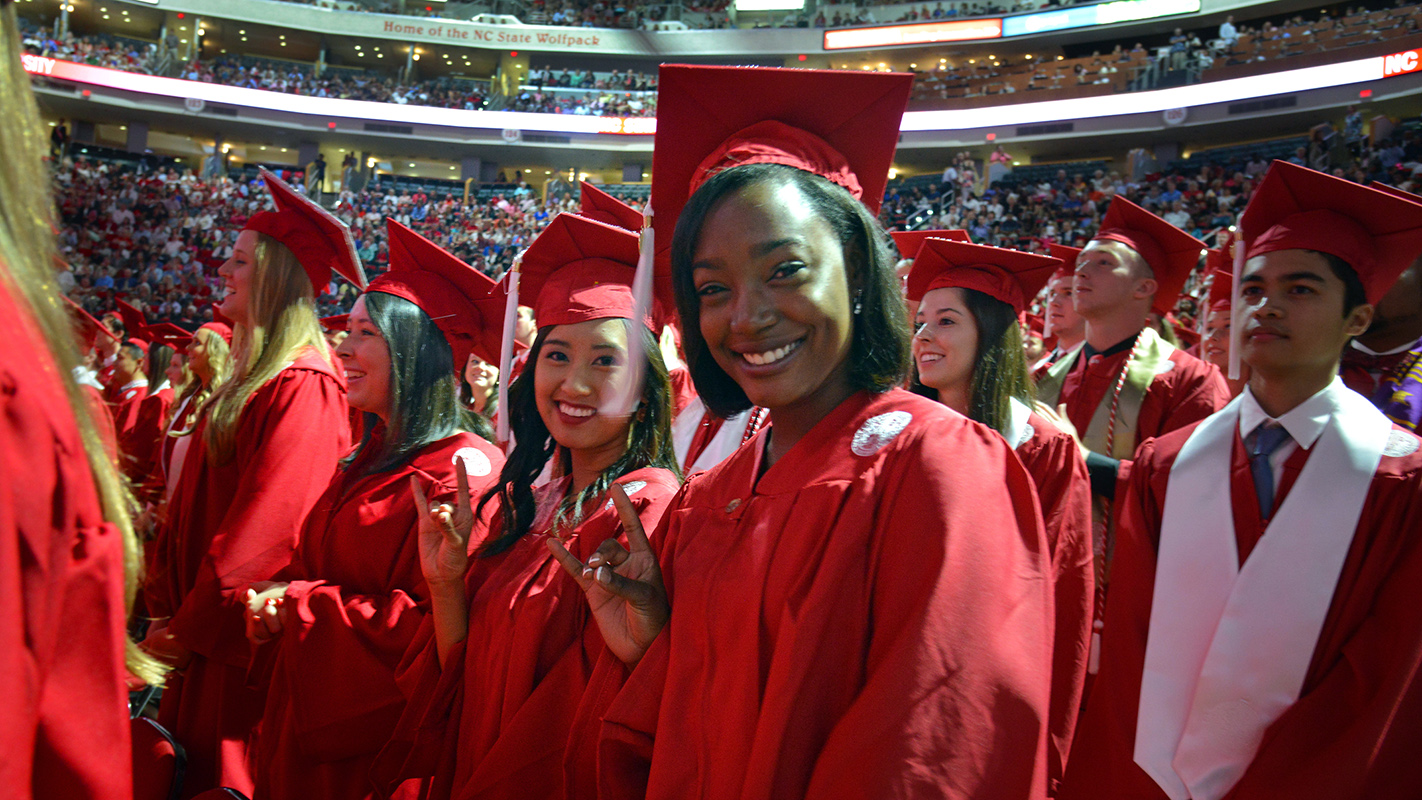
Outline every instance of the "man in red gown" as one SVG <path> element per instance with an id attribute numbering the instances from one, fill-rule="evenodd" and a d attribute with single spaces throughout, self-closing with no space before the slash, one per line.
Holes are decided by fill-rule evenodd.
<path id="1" fill-rule="evenodd" d="M 1336 377 L 1340 355 L 1349 338 L 1366 329 L 1375 303 L 1408 262 L 1388 255 L 1422 246 L 1422 209 L 1410 209 L 1379 192 L 1284 162 L 1275 162 L 1239 223 L 1247 255 L 1235 319 L 1243 358 L 1253 368 L 1248 389 L 1223 410 L 1200 423 L 1143 444 L 1132 468 L 1117 539 L 1117 580 L 1108 605 L 1101 672 L 1082 718 L 1060 797 L 1064 800 L 1196 800 L 1398 798 L 1422 795 L 1415 757 L 1422 743 L 1422 688 L 1416 677 L 1422 654 L 1422 606 L 1415 598 L 1422 572 L 1422 456 L 1416 436 L 1395 425 Z"/>
<path id="2" fill-rule="evenodd" d="M 1148 323 L 1151 312 L 1164 316 L 1174 306 L 1204 247 L 1199 241 L 1119 195 L 1112 201 L 1099 231 L 1078 256 L 1073 284 L 1073 305 L 1085 322 L 1085 342 L 1056 361 L 1038 380 L 1038 400 L 1052 408 L 1064 407 L 1066 420 L 1081 436 L 1094 497 L 1095 630 L 1089 674 L 1095 675 L 1105 599 L 1112 573 L 1112 506 L 1121 462 L 1131 459 L 1138 443 L 1202 419 L 1228 403 L 1228 388 L 1219 370 L 1167 343 Z"/>
<path id="3" fill-rule="evenodd" d="M 144 363 L 146 356 L 146 344 L 135 338 L 130 338 L 120 346 L 114 366 L 112 384 L 115 388 L 114 418 L 121 452 L 128 453 L 139 422 L 141 406 L 148 393 L 148 383 L 145 376 Z"/>
<path id="4" fill-rule="evenodd" d="M 1085 322 L 1085 343 L 1058 359 L 1038 383 L 1039 399 L 1053 407 L 1064 403 L 1068 417 L 1093 455 L 1088 462 L 1097 495 L 1111 497 L 1118 460 L 1129 459 L 1138 443 L 1206 417 L 1228 402 L 1228 391 L 1218 370 L 1163 341 L 1146 323 L 1151 310 L 1163 316 L 1173 308 L 1204 247 L 1202 243 L 1149 212 L 1119 196 L 1113 199 L 1098 234 L 1079 255 L 1073 287 L 1073 305 Z"/>

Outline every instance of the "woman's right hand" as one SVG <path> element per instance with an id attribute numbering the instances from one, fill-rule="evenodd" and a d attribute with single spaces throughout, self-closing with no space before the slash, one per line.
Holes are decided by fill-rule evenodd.
<path id="1" fill-rule="evenodd" d="M 473 527 L 474 517 L 468 479 L 463 459 L 458 459 L 456 466 L 457 493 L 453 507 L 446 503 L 433 504 L 429 500 L 417 476 L 411 475 L 410 483 L 416 506 L 418 521 L 418 538 L 421 568 L 426 581 L 432 589 L 458 584 L 462 590 L 465 573 L 469 565 L 468 546 Z"/>
<path id="2" fill-rule="evenodd" d="M 629 547 L 625 549 L 614 539 L 605 540 L 585 565 L 555 538 L 547 538 L 547 546 L 561 565 L 574 579 L 586 594 L 592 614 L 609 649 L 629 667 L 635 667 L 670 618 L 670 607 L 658 562 L 632 503 L 619 484 L 614 483 L 609 491 L 626 533 Z"/>

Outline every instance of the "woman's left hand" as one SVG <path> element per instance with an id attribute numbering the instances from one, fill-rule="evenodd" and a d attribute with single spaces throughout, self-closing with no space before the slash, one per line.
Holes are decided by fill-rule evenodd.
<path id="1" fill-rule="evenodd" d="M 263 581 L 251 585 L 246 592 L 247 637 L 255 643 L 263 643 L 283 633 L 286 618 L 286 610 L 284 602 L 289 583 L 281 582 Z"/>

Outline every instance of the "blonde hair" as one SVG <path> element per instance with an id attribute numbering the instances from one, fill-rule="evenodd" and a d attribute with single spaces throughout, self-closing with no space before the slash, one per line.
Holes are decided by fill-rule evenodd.
<path id="1" fill-rule="evenodd" d="M 10 292 L 29 306 L 58 373 L 49 376 L 63 385 L 69 404 L 67 417 L 74 420 L 83 444 L 104 518 L 119 530 L 123 551 L 125 613 L 130 611 L 141 579 L 142 557 L 132 520 L 135 503 L 100 438 L 86 400 L 76 382 L 67 378 L 78 361 L 71 320 L 61 301 L 62 292 L 54 278 L 56 243 L 52 228 L 53 206 L 48 190 L 52 180 L 43 163 L 45 137 L 27 74 L 20 67 L 21 48 L 13 3 L 0 7 L 0 105 L 9 115 L 0 130 L 0 200 L 0 274 Z M 125 635 L 125 664 L 132 673 L 151 684 L 161 683 L 166 669 Z"/>
<path id="2" fill-rule="evenodd" d="M 204 437 L 210 464 L 224 464 L 234 458 L 237 432 L 242 411 L 252 396 L 306 350 L 314 348 L 329 364 L 331 357 L 315 312 L 314 290 L 308 276 L 291 250 L 274 238 L 258 232 L 254 255 L 253 282 L 246 323 L 234 325 L 231 364 L 232 378 L 213 392 L 200 413 L 207 421 Z"/>
<path id="3" fill-rule="evenodd" d="M 229 344 L 220 334 L 209 328 L 199 328 L 193 336 L 201 341 L 206 349 L 206 359 L 213 376 L 205 382 L 188 364 L 185 368 L 190 378 L 178 394 L 172 406 L 175 412 L 190 397 L 192 406 L 200 411 L 214 392 L 229 380 L 231 373 L 231 356 Z M 170 431 L 169 435 L 176 438 L 192 434 L 202 417 L 201 412 L 194 415 L 192 424 L 184 430 Z"/>

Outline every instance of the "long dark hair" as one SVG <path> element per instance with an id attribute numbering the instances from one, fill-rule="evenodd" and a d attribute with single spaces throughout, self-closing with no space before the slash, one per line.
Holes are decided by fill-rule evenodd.
<path id="1" fill-rule="evenodd" d="M 373 324 L 385 339 L 390 355 L 390 412 L 380 450 L 362 458 L 372 441 L 372 432 L 379 420 L 375 414 L 365 413 L 365 432 L 359 447 L 344 461 L 345 467 L 361 459 L 365 475 L 393 470 L 406 463 L 411 456 L 429 444 L 446 438 L 461 430 L 461 410 L 457 402 L 452 351 L 444 336 L 422 309 L 406 299 L 378 291 L 365 293 L 365 308 Z"/>
<path id="2" fill-rule="evenodd" d="M 537 512 L 532 484 L 556 452 L 565 473 L 572 467 L 569 452 L 561 451 L 536 408 L 535 378 L 543 345 L 554 325 L 540 329 L 527 357 L 525 369 L 510 386 L 507 412 L 516 445 L 503 466 L 498 483 L 481 498 L 475 516 L 481 515 L 486 505 L 497 497 L 501 500 L 501 518 L 492 524 L 499 532 L 479 550 L 479 556 L 491 556 L 506 551 L 529 532 Z M 575 527 L 581 522 L 584 505 L 601 496 L 618 477 L 641 468 L 658 467 L 680 475 L 671 439 L 672 391 L 668 373 L 655 337 L 643 325 L 634 325 L 642 337 L 647 360 L 642 404 L 630 424 L 627 448 L 621 456 L 586 487 L 561 501 L 554 527 Z M 634 335 L 632 322 L 627 322 L 629 336 Z"/>
<path id="3" fill-rule="evenodd" d="M 155 342 L 150 344 L 147 355 L 147 368 L 145 377 L 148 382 L 148 392 L 155 392 L 166 377 L 165 372 L 171 361 L 174 351 L 171 347 L 165 344 Z M 180 387 L 175 386 L 171 388 L 176 392 Z"/>
<path id="4" fill-rule="evenodd" d="M 796 189 L 820 218 L 828 223 L 842 245 L 850 292 L 861 304 L 861 313 L 855 316 L 848 359 L 848 378 L 853 388 L 881 393 L 902 384 L 910 369 L 908 322 L 886 235 L 869 211 L 843 188 L 813 173 L 778 164 L 751 164 L 727 169 L 712 177 L 691 196 L 678 221 L 671 246 L 673 281 L 688 368 L 699 395 L 712 412 L 725 418 L 751 407 L 751 402 L 740 387 L 715 362 L 699 330 L 700 303 L 693 284 L 692 266 L 704 221 L 721 199 L 754 184 L 763 183 Z"/>
<path id="5" fill-rule="evenodd" d="M 1009 304 L 974 289 L 961 288 L 965 304 L 977 327 L 977 340 L 969 402 L 968 417 L 1005 434 L 1011 415 L 1011 399 L 1016 398 L 1030 407 L 1035 399 L 1035 391 L 1026 360 L 1021 330 L 1014 308 Z M 915 366 L 911 390 L 932 399 L 938 399 L 937 390 L 922 384 Z"/>

